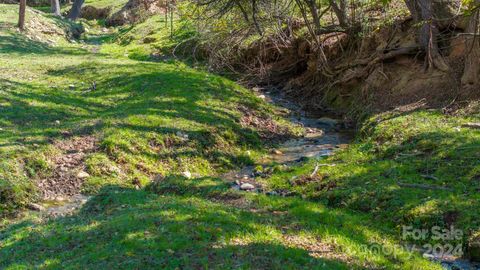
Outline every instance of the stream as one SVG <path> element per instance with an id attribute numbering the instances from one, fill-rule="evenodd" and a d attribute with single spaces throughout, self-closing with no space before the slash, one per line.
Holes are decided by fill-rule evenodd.
<path id="1" fill-rule="evenodd" d="M 299 138 L 294 138 L 282 143 L 265 158 L 259 162 L 259 165 L 279 164 L 289 166 L 306 160 L 310 158 L 319 158 L 329 156 L 333 154 L 335 149 L 346 147 L 353 138 L 353 132 L 344 127 L 342 121 L 337 119 L 323 116 L 319 113 L 314 113 L 305 111 L 298 105 L 290 101 L 277 92 L 273 91 L 262 92 L 256 91 L 256 95 L 268 102 L 289 110 L 289 120 L 293 123 L 301 126 L 305 128 L 306 132 L 304 136 Z M 238 171 L 233 171 L 220 176 L 224 179 L 234 183 L 233 189 L 248 190 L 261 190 L 255 180 L 255 166 L 247 166 Z"/>
<path id="2" fill-rule="evenodd" d="M 291 122 L 305 127 L 306 133 L 304 137 L 292 139 L 283 143 L 264 160 L 259 165 L 266 165 L 273 162 L 278 164 L 289 165 L 305 161 L 308 158 L 319 158 L 332 155 L 335 149 L 347 147 L 349 142 L 353 140 L 353 132 L 349 130 L 343 125 L 341 120 L 333 118 L 326 117 L 322 114 L 307 112 L 299 106 L 283 97 L 279 94 L 274 92 L 257 92 L 258 96 L 264 99 L 268 102 L 289 110 L 290 114 L 289 118 Z M 240 170 L 223 174 L 223 178 L 233 183 L 232 188 L 238 190 L 262 192 L 262 188 L 256 184 L 255 177 L 255 170 L 254 166 L 248 166 Z M 438 263 L 446 270 L 480 270 L 480 264 L 462 258 L 450 256 L 444 256 L 423 250 L 415 250 L 425 258 Z M 276 192 L 269 195 L 289 195 Z"/>
<path id="3" fill-rule="evenodd" d="M 265 92 L 256 91 L 258 96 L 268 102 L 289 110 L 289 120 L 295 124 L 301 125 L 305 128 L 306 132 L 303 137 L 291 139 L 281 144 L 264 159 L 259 162 L 260 165 L 267 165 L 273 163 L 283 165 L 295 165 L 296 163 L 303 162 L 309 158 L 319 158 L 332 155 L 336 149 L 347 147 L 353 138 L 353 132 L 345 127 L 340 119 L 326 117 L 320 114 L 307 112 L 298 105 L 290 101 L 273 91 Z M 262 189 L 255 180 L 255 166 L 248 166 L 239 170 L 226 173 L 220 176 L 227 181 L 232 183 L 232 188 L 238 190 L 262 192 Z M 40 212 L 49 217 L 59 217 L 68 215 L 80 208 L 88 201 L 89 197 L 79 194 L 60 202 L 46 203 Z M 440 263 L 445 270 L 480 270 L 480 265 L 461 258 L 451 257 L 442 257 L 438 255 L 426 253 L 419 251 L 426 259 Z M 269 195 L 278 195 L 287 196 L 288 194 L 275 193 Z"/>

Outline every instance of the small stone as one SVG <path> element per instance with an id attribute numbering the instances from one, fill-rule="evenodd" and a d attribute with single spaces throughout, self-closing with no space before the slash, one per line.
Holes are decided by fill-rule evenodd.
<path id="1" fill-rule="evenodd" d="M 82 171 L 77 174 L 77 178 L 84 179 L 89 177 L 90 175 L 86 172 Z"/>
<path id="2" fill-rule="evenodd" d="M 182 138 L 184 139 L 188 139 L 189 137 L 189 135 L 180 131 L 177 131 L 176 134 L 177 136 Z"/>
<path id="3" fill-rule="evenodd" d="M 240 189 L 243 190 L 251 190 L 255 189 L 255 186 L 249 183 L 243 183 L 242 185 L 241 183 Z"/>
<path id="4" fill-rule="evenodd" d="M 29 209 L 35 211 L 44 211 L 45 209 L 42 205 L 34 203 L 30 203 L 28 206 Z"/>
<path id="5" fill-rule="evenodd" d="M 70 86 L 69 84 L 69 89 L 71 89 L 72 90 L 76 88 L 77 87 L 73 84 L 71 84 Z"/>
<path id="6" fill-rule="evenodd" d="M 193 176 L 192 175 L 189 171 L 185 171 L 181 173 L 181 175 L 188 179 L 189 179 Z"/>
<path id="7" fill-rule="evenodd" d="M 198 178 L 202 177 L 202 175 L 198 173 L 193 173 L 190 175 L 194 178 Z"/>
<path id="8" fill-rule="evenodd" d="M 62 136 L 67 136 L 65 137 L 70 136 L 73 134 L 69 131 L 63 130 L 65 131 L 62 131 L 60 132 Z"/>
<path id="9" fill-rule="evenodd" d="M 282 153 L 281 151 L 277 149 L 273 149 L 272 152 L 273 154 L 278 155 L 283 155 L 283 151 Z"/>
<path id="10" fill-rule="evenodd" d="M 326 117 L 323 117 L 319 119 L 318 118 L 317 122 L 319 125 L 331 127 L 335 126 L 339 123 L 338 122 L 337 120 Z"/>
<path id="11" fill-rule="evenodd" d="M 273 196 L 275 196 L 279 194 L 275 191 L 270 191 L 266 193 L 266 195 Z"/>

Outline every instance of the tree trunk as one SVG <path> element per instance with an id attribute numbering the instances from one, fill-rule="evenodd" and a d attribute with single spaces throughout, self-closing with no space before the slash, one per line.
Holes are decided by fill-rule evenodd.
<path id="1" fill-rule="evenodd" d="M 72 20 L 76 20 L 80 15 L 81 11 L 81 9 L 85 0 L 75 0 L 71 9 L 68 15 L 68 18 Z"/>
<path id="2" fill-rule="evenodd" d="M 263 32 L 257 19 L 257 2 L 256 0 L 252 0 L 252 19 L 257 32 L 260 36 L 263 36 Z"/>
<path id="3" fill-rule="evenodd" d="M 311 13 L 314 25 L 317 31 L 319 31 L 321 28 L 320 19 L 318 11 L 318 7 L 316 1 L 314 0 L 304 0 L 306 1 Z"/>
<path id="4" fill-rule="evenodd" d="M 337 3 L 337 0 L 330 0 L 329 2 L 336 16 L 339 21 L 339 25 L 344 28 L 347 28 L 349 24 L 348 22 L 347 9 L 347 0 L 339 0 L 339 3 Z"/>
<path id="5" fill-rule="evenodd" d="M 52 14 L 53 14 L 58 17 L 62 16 L 61 15 L 60 7 L 60 3 L 59 0 L 51 0 L 51 10 Z"/>
<path id="6" fill-rule="evenodd" d="M 469 85 L 476 85 L 480 84 L 480 11 L 478 8 L 471 16 L 469 23 L 466 30 L 466 45 L 465 66 L 464 73 L 462 77 L 462 84 L 466 86 Z M 480 0 L 477 0 L 475 4 L 480 5 Z"/>
<path id="7" fill-rule="evenodd" d="M 19 26 L 20 30 L 24 30 L 25 28 L 25 22 L 26 4 L 26 0 L 20 0 L 19 15 L 18 28 Z"/>
<path id="8" fill-rule="evenodd" d="M 235 3 L 240 10 L 243 16 L 245 21 L 246 21 L 246 23 L 250 24 L 250 19 L 249 19 L 247 11 L 245 9 L 238 0 L 235 0 Z"/>
<path id="9" fill-rule="evenodd" d="M 426 54 L 426 61 L 425 59 L 426 68 L 436 68 L 443 71 L 449 71 L 449 67 L 441 55 L 438 44 L 439 26 L 448 26 L 456 17 L 455 11 L 453 7 L 458 5 L 459 0 L 449 1 L 446 3 L 442 0 L 405 0 L 407 6 L 410 11 L 413 18 L 416 23 L 421 24 L 421 26 L 418 32 L 417 37 L 419 44 L 422 47 Z"/>

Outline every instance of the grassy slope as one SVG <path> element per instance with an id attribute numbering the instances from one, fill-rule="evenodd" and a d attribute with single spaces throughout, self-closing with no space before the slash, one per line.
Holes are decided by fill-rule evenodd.
<path id="1" fill-rule="evenodd" d="M 471 231 L 478 231 L 480 227 L 479 207 L 480 197 L 480 133 L 479 129 L 462 128 L 462 124 L 480 121 L 479 106 L 473 102 L 468 112 L 459 113 L 455 116 L 447 115 L 435 110 L 422 110 L 404 113 L 387 113 L 378 115 L 366 122 L 362 136 L 348 148 L 340 151 L 333 157 L 321 161 L 312 160 L 287 172 L 277 173 L 263 180 L 270 189 L 284 189 L 293 191 L 311 199 L 323 202 L 328 205 L 368 213 L 374 219 L 398 230 L 400 235 L 402 225 L 410 225 L 419 228 L 431 228 L 436 225 L 447 229 L 451 224 L 462 230 L 467 238 Z M 317 163 L 322 165 L 314 178 L 304 177 L 310 175 Z M 291 178 L 295 176 L 308 180 L 301 183 Z M 419 184 L 430 188 L 418 188 Z M 466 239 L 460 242 L 466 243 Z"/>
<path id="2" fill-rule="evenodd" d="M 86 0 L 85 3 L 85 5 L 92 5 L 98 8 L 100 8 L 111 7 L 113 12 L 114 12 L 120 9 L 129 1 L 127 0 Z"/>
<path id="3" fill-rule="evenodd" d="M 99 185 L 110 182 L 131 185 L 132 178 L 144 183 L 155 174 L 178 174 L 185 171 L 205 175 L 251 163 L 264 151 L 265 146 L 256 130 L 241 125 L 239 121 L 242 115 L 236 108 L 241 105 L 263 114 L 274 113 L 274 108 L 241 87 L 226 79 L 191 69 L 180 63 L 151 63 L 112 58 L 106 55 L 90 53 L 90 46 L 61 45 L 50 47 L 40 42 L 27 39 L 14 31 L 14 16 L 2 18 L 11 29 L 2 32 L 2 44 L 0 58 L 2 69 L 0 108 L 0 138 L 2 161 L 2 202 L 9 204 L 22 203 L 32 195 L 26 187 L 30 185 L 30 178 L 47 177 L 51 171 L 50 157 L 57 152 L 51 146 L 51 140 L 62 139 L 66 130 L 76 136 L 92 134 L 99 138 L 101 150 L 87 158 L 88 171 L 92 176 L 83 188 L 90 192 Z M 113 164 L 120 169 L 120 173 L 110 174 L 101 167 Z M 12 11 L 10 7 L 2 5 L 2 9 Z M 90 90 L 94 82 L 97 89 Z"/>
<path id="4" fill-rule="evenodd" d="M 31 213 L 14 223 L 6 221 L 0 236 L 0 267 L 8 269 L 43 268 L 105 268 L 121 265 L 126 269 L 145 268 L 257 268 L 285 268 L 338 269 L 383 267 L 389 269 L 436 269 L 434 265 L 401 249 L 394 256 L 370 252 L 367 247 L 391 247 L 398 242 L 389 228 L 376 227 L 372 216 L 325 208 L 320 204 L 294 198 L 268 197 L 256 194 L 238 194 L 229 190 L 222 181 L 205 177 L 192 180 L 171 176 L 161 184 L 147 186 L 145 190 L 131 190 L 133 178 L 147 179 L 157 173 L 174 175 L 187 169 L 207 176 L 221 167 L 233 167 L 252 162 L 264 149 L 256 130 L 241 128 L 236 105 L 245 104 L 270 113 L 275 110 L 228 80 L 190 69 L 179 63 L 162 64 L 133 61 L 123 58 L 111 58 L 107 52 L 122 49 L 116 45 L 108 46 L 96 55 L 71 45 L 52 47 L 39 46 L 33 50 L 31 41 L 22 39 L 26 46 L 14 46 L 11 42 L 23 36 L 2 29 L 2 42 L 7 45 L 0 48 L 0 62 L 2 67 L 0 137 L 2 163 L 0 169 L 3 207 L 10 208 L 8 202 L 23 203 L 31 199 L 31 177 L 50 173 L 49 158 L 56 153 L 49 142 L 50 138 L 61 139 L 61 131 L 68 130 L 78 135 L 91 132 L 101 140 L 102 151 L 91 156 L 87 161 L 91 175 L 85 187 L 89 191 L 101 190 L 79 214 L 72 217 L 46 221 Z M 154 149 L 150 146 L 177 139 L 177 131 L 189 133 L 191 143 Z M 122 169 L 122 175 L 106 174 L 103 166 L 112 164 Z M 13 27 L 14 16 L 8 17 L 0 17 Z M 98 90 L 86 92 L 93 80 Z M 75 89 L 68 89 L 74 83 Z"/>
<path id="5" fill-rule="evenodd" d="M 237 193 L 228 189 L 224 182 L 208 178 L 189 180 L 182 178 L 171 178 L 146 190 L 161 194 L 114 187 L 106 188 L 86 205 L 78 215 L 45 222 L 31 218 L 8 228 L 2 235 L 1 265 L 3 269 L 45 268 L 54 269 L 66 267 L 76 269 L 93 269 L 119 267 L 123 269 L 175 269 L 179 267 L 185 269 L 360 269 L 383 266 L 387 269 L 437 269 L 433 265 L 400 249 L 396 249 L 396 257 L 367 252 L 366 246 L 380 246 L 393 249 L 395 242 L 384 233 L 372 227 L 364 217 L 339 210 L 331 210 L 317 204 L 291 198 L 275 198 L 254 194 Z"/>
<path id="6" fill-rule="evenodd" d="M 189 43 L 182 43 L 188 40 L 195 33 L 193 28 L 189 22 L 175 18 L 173 30 L 170 27 L 170 20 L 166 25 L 164 15 L 156 15 L 148 18 L 145 22 L 132 26 L 124 26 L 119 28 L 113 33 L 105 37 L 111 42 L 102 47 L 102 52 L 117 57 L 127 57 L 136 60 L 152 60 L 152 55 L 158 58 L 156 60 L 168 60 L 171 56 L 171 51 L 181 42 L 183 46 L 179 46 L 176 50 L 177 55 L 186 52 L 182 49 Z M 94 31 L 89 38 L 96 37 Z M 170 38 L 172 32 L 174 37 Z"/>

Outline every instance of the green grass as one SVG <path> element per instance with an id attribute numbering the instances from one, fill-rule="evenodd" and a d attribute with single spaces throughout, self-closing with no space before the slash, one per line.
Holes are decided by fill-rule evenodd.
<path id="1" fill-rule="evenodd" d="M 260 117 L 273 117 L 273 121 L 293 135 L 303 132 L 285 121 L 277 110 L 230 80 L 191 68 L 179 61 L 147 62 L 152 52 L 168 53 L 179 40 L 193 35 L 188 26 L 177 28 L 177 40 L 168 38 L 169 32 L 155 15 L 142 24 L 105 33 L 95 23 L 80 43 L 73 44 L 61 37 L 53 44 L 48 44 L 47 37 L 41 35 L 33 39 L 15 30 L 16 7 L 0 5 L 0 187 L 0 211 L 5 215 L 37 200 L 35 180 L 53 175 L 52 159 L 61 152 L 52 142 L 64 141 L 66 132 L 76 136 L 95 136 L 99 142 L 99 149 L 85 158 L 85 168 L 90 175 L 82 190 L 95 196 L 74 216 L 49 220 L 34 213 L 25 212 L 15 219 L 3 219 L 0 228 L 0 269 L 92 269 L 115 268 L 130 269 L 373 269 L 440 269 L 436 265 L 401 247 L 397 224 L 438 224 L 446 209 L 461 212 L 457 221 L 462 228 L 477 228 L 478 194 L 471 180 L 478 178 L 478 131 L 454 128 L 468 121 L 477 121 L 479 116 L 446 116 L 439 113 L 422 111 L 400 115 L 381 115 L 365 128 L 365 136 L 327 160 L 318 161 L 337 166 L 320 168 L 318 181 L 293 186 L 292 177 L 311 174 L 316 161 L 312 160 L 301 166 L 284 170 L 262 180 L 268 188 L 292 190 L 303 197 L 286 198 L 232 191 L 223 180 L 212 177 L 220 172 L 253 164 L 266 153 L 271 144 L 260 137 L 261 130 L 242 125 L 239 106 L 246 107 Z M 399 187 L 398 182 L 447 186 L 455 192 L 408 189 Z M 62 22 L 40 13 L 33 15 L 41 24 L 65 27 Z M 185 171 L 195 173 L 194 180 L 177 176 Z M 167 176 L 162 181 L 150 183 L 156 175 Z M 425 180 L 421 174 L 433 176 L 439 180 Z M 144 43 L 145 37 L 154 37 L 154 42 Z M 377 252 L 379 247 L 396 253 Z"/>
<path id="2" fill-rule="evenodd" d="M 399 236 L 404 225 L 427 229 L 437 226 L 448 228 L 452 225 L 462 230 L 465 238 L 459 243 L 466 243 L 467 237 L 480 228 L 479 204 L 480 194 L 480 130 L 460 127 L 466 123 L 480 121 L 478 106 L 472 106 L 470 113 L 452 116 L 433 110 L 428 111 L 422 110 L 406 113 L 387 113 L 378 115 L 366 122 L 359 138 L 347 149 L 338 151 L 335 156 L 321 160 L 312 160 L 287 172 L 280 172 L 262 180 L 272 190 L 289 190 L 315 201 L 320 201 L 329 206 L 344 208 L 367 213 L 371 218 L 397 229 Z M 321 164 L 315 177 L 309 177 L 317 164 Z"/>
<path id="3" fill-rule="evenodd" d="M 121 9 L 128 1 L 126 0 L 86 0 L 85 3 L 85 5 L 90 5 L 99 8 L 111 7 L 114 12 L 117 10 Z"/>
<path id="4" fill-rule="evenodd" d="M 4 269 L 28 269 L 32 268 L 49 269 L 96 269 L 100 268 L 143 269 L 361 269 L 369 268 L 396 269 L 440 269 L 434 265 L 401 249 L 395 249 L 396 255 L 388 256 L 372 251 L 368 247 L 377 246 L 393 248 L 395 243 L 385 232 L 377 230 L 361 215 L 356 215 L 340 210 L 333 210 L 314 203 L 292 198 L 274 198 L 261 195 L 240 193 L 229 190 L 222 180 L 207 178 L 191 180 L 177 177 L 171 177 L 142 191 L 115 187 L 106 187 L 83 208 L 78 215 L 44 222 L 32 215 L 21 222 L 7 227 L 0 236 L 2 247 L 0 251 L 0 266 Z"/>
<path id="5" fill-rule="evenodd" d="M 237 110 L 240 105 L 265 116 L 275 113 L 275 109 L 243 88 L 226 79 L 189 68 L 181 62 L 155 63 L 118 59 L 102 53 L 91 53 L 92 46 L 86 44 L 51 47 L 40 40 L 34 41 L 16 32 L 13 26 L 13 17 L 0 17 L 8 27 L 1 32 L 0 65 L 2 66 L 0 108 L 0 146 L 1 164 L 0 168 L 2 203 L 4 210 L 16 205 L 22 205 L 36 197 L 31 178 L 49 177 L 47 173 L 31 169 L 27 175 L 25 165 L 31 157 L 45 157 L 44 164 L 52 164 L 52 140 L 62 140 L 66 131 L 75 136 L 92 134 L 99 139 L 100 153 L 87 158 L 89 172 L 92 176 L 83 187 L 87 191 L 93 191 L 101 187 L 101 183 L 122 183 L 128 186 L 138 177 L 144 182 L 158 174 L 167 175 L 187 171 L 201 175 L 211 175 L 247 164 L 252 164 L 258 156 L 263 154 L 268 146 L 260 137 L 257 130 L 240 124 L 242 113 Z M 122 172 L 114 176 L 104 172 L 101 167 L 110 162 Z M 48 25 L 56 23 L 52 18 L 44 18 L 38 22 Z M 280 125 L 288 126 L 287 121 L 274 116 Z M 0 8 L 8 10 L 12 6 L 1 6 Z M 291 128 L 292 132 L 298 132 L 297 128 Z M 94 162 L 100 157 L 103 162 Z"/>
<path id="6" fill-rule="evenodd" d="M 133 26 L 125 26 L 121 27 L 115 32 L 108 36 L 110 42 L 102 47 L 101 52 L 120 58 L 128 58 L 136 60 L 142 60 L 165 61 L 173 58 L 171 53 L 175 50 L 175 56 L 182 56 L 183 61 L 192 54 L 193 41 L 192 37 L 196 35 L 195 31 L 190 22 L 177 18 L 174 19 L 174 25 L 172 30 L 169 20 L 166 24 L 164 15 L 155 15 L 140 23 Z M 87 35 L 88 39 L 95 38 L 96 34 Z"/>

